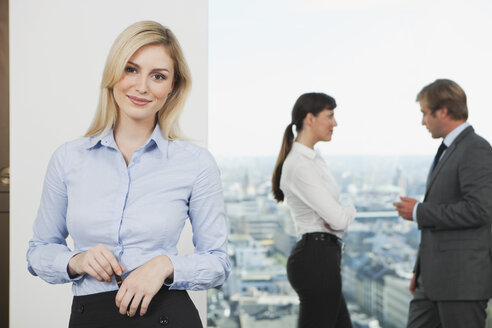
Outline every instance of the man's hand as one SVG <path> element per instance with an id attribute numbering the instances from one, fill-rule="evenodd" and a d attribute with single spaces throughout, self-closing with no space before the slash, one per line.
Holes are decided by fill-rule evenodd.
<path id="1" fill-rule="evenodd" d="M 410 283 L 409 290 L 412 295 L 414 295 L 416 287 L 416 273 L 414 273 Z"/>
<path id="2" fill-rule="evenodd" d="M 416 206 L 417 201 L 416 199 L 405 197 L 400 197 L 401 201 L 402 202 L 397 202 L 393 203 L 393 204 L 398 212 L 399 216 L 406 220 L 412 221 L 413 219 L 413 211 L 415 204 Z"/>

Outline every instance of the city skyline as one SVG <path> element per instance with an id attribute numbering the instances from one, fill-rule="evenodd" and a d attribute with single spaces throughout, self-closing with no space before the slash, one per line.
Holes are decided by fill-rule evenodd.
<path id="1" fill-rule="evenodd" d="M 342 270 L 344 288 L 355 327 L 398 327 L 401 317 L 406 315 L 407 308 L 401 304 L 409 300 L 410 296 L 407 288 L 418 243 L 417 226 L 399 219 L 391 204 L 398 195 L 408 193 L 414 196 L 421 194 L 425 184 L 426 165 L 432 158 L 425 156 L 396 159 L 392 156 L 366 156 L 325 156 L 328 165 L 340 187 L 342 201 L 353 203 L 359 211 L 356 219 L 345 235 L 346 247 Z M 217 158 L 223 183 L 226 211 L 229 224 L 229 253 L 233 266 L 233 271 L 221 291 L 210 291 L 208 301 L 209 327 L 233 328 L 280 327 L 284 328 L 295 327 L 298 309 L 298 298 L 287 281 L 285 265 L 291 249 L 297 240 L 295 226 L 286 203 L 277 204 L 271 195 L 270 178 L 275 160 L 273 156 L 254 157 L 243 156 L 239 159 L 231 156 Z M 398 297 L 400 303 L 392 302 L 383 307 L 384 293 Z"/>
<path id="2" fill-rule="evenodd" d="M 340 202 L 353 202 L 359 213 L 344 237 L 346 244 L 342 269 L 344 292 L 355 328 L 399 328 L 405 326 L 411 296 L 408 289 L 420 237 L 417 226 L 398 217 L 392 204 L 401 195 L 422 199 L 429 169 L 440 141 L 432 138 L 422 123 L 420 105 L 414 100 L 421 88 L 439 78 L 449 78 L 460 84 L 468 95 L 469 121 L 478 133 L 488 140 L 492 140 L 492 112 L 488 110 L 489 77 L 492 73 L 492 44 L 486 41 L 492 28 L 492 2 L 484 0 L 458 1 L 433 0 L 369 1 L 358 0 L 336 1 L 329 0 L 243 1 L 212 0 L 209 4 L 209 149 L 216 158 L 221 171 L 229 230 L 229 254 L 233 263 L 233 271 L 224 288 L 208 292 L 208 326 L 224 328 L 294 328 L 298 312 L 298 301 L 286 278 L 285 262 L 298 237 L 287 204 L 277 204 L 271 194 L 271 174 L 295 100 L 304 92 L 325 92 L 334 97 L 338 105 L 334 112 L 338 123 L 330 143 L 317 143 L 315 148 L 322 154 L 341 191 Z M 489 306 L 489 326 L 492 327 L 492 306 Z"/>
<path id="3" fill-rule="evenodd" d="M 354 326 L 358 328 L 399 328 L 405 325 L 411 295 L 408 290 L 420 238 L 420 234 L 416 224 L 399 218 L 391 203 L 401 194 L 421 198 L 425 189 L 425 182 L 432 156 L 377 156 L 373 155 L 349 156 L 330 156 L 323 157 L 340 187 L 340 201 L 353 203 L 358 211 L 356 218 L 343 238 L 346 244 L 342 265 L 342 276 L 344 291 Z M 229 232 L 229 255 L 234 266 L 227 283 L 219 290 L 208 291 L 208 326 L 224 328 L 294 328 L 298 312 L 298 298 L 287 281 L 285 266 L 290 251 L 297 240 L 295 225 L 286 203 L 276 203 L 271 194 L 271 175 L 275 160 L 275 156 L 216 156 L 221 173 Z M 489 326 L 492 327 L 492 306 L 489 306 Z"/>

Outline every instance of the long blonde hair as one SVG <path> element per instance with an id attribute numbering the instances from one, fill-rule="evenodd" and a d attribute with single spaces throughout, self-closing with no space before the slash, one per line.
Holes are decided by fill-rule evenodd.
<path id="1" fill-rule="evenodd" d="M 161 44 L 168 50 L 174 65 L 174 87 L 163 106 L 157 113 L 157 120 L 164 136 L 170 140 L 180 139 L 179 118 L 191 86 L 191 78 L 189 69 L 178 41 L 171 30 L 154 21 L 141 21 L 131 25 L 122 32 L 115 41 L 109 53 L 105 66 L 101 83 L 99 101 L 94 119 L 85 135 L 86 137 L 98 135 L 114 127 L 117 117 L 117 106 L 113 94 L 113 86 L 121 79 L 125 67 L 133 54 L 143 46 L 151 44 Z"/>

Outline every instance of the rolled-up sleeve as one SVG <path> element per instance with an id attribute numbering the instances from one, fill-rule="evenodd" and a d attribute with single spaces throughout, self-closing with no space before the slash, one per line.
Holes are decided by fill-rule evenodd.
<path id="1" fill-rule="evenodd" d="M 69 277 L 67 270 L 68 262 L 75 253 L 67 247 L 66 240 L 68 233 L 66 225 L 67 195 L 66 186 L 63 179 L 63 171 L 65 155 L 65 144 L 55 151 L 49 163 L 44 182 L 40 205 L 33 227 L 33 237 L 29 242 L 29 247 L 27 253 L 28 269 L 31 274 L 38 276 L 49 283 L 56 284 L 75 281 Z"/>
<path id="2" fill-rule="evenodd" d="M 204 150 L 200 154 L 197 178 L 194 183 L 189 201 L 189 209 L 188 213 L 193 231 L 193 241 L 195 248 L 194 253 L 181 256 L 169 255 L 174 267 L 174 278 L 170 289 L 181 289 L 198 290 L 219 287 L 224 283 L 230 273 L 231 267 L 227 252 L 227 229 L 222 188 L 219 171 L 214 159 L 208 151 Z"/>

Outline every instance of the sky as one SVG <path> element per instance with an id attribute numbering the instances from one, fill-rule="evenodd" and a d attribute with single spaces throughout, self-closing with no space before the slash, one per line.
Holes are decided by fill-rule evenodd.
<path id="1" fill-rule="evenodd" d="M 492 142 L 492 117 L 489 98 L 492 72 L 492 1 L 484 0 L 452 1 L 430 0 L 347 0 L 341 1 L 319 0 L 268 0 L 209 0 L 209 148 L 213 154 L 223 156 L 249 155 L 260 156 L 278 154 L 284 129 L 290 121 L 291 109 L 297 97 L 306 92 L 324 92 L 334 97 L 338 105 L 334 112 L 338 123 L 331 142 L 317 143 L 316 148 L 326 154 L 405 155 L 409 154 L 428 155 L 435 153 L 440 141 L 432 139 L 426 128 L 421 125 L 420 105 L 414 100 L 421 88 L 439 78 L 449 78 L 458 83 L 468 95 L 469 121 L 480 135 Z"/>

